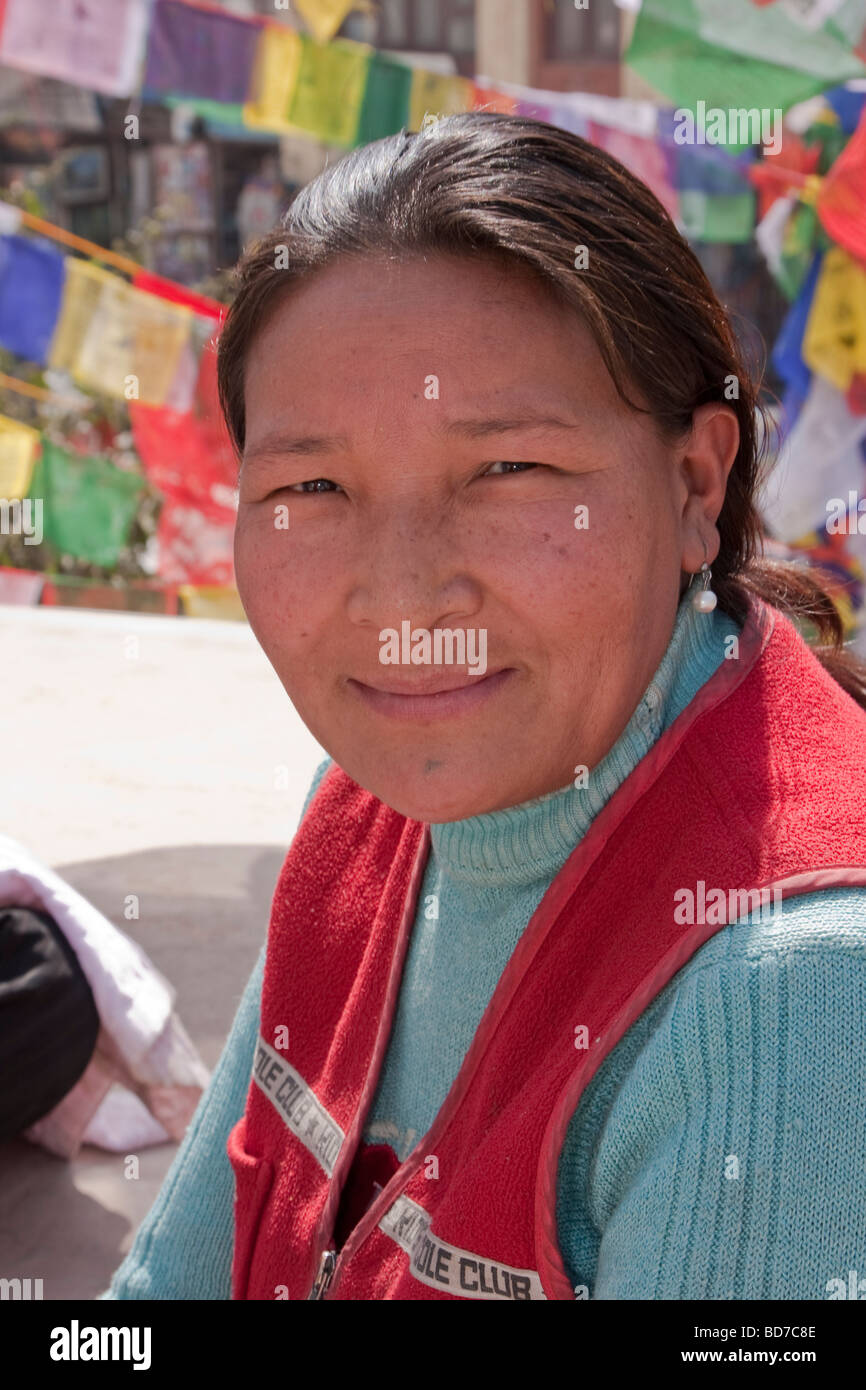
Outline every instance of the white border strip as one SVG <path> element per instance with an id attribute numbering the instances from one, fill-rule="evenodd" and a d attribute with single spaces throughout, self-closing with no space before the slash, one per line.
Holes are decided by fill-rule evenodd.
<path id="1" fill-rule="evenodd" d="M 260 1036 L 257 1043 L 252 1079 L 261 1091 L 270 1101 L 286 1125 L 318 1162 L 330 1178 L 345 1139 L 344 1132 L 320 1102 L 311 1088 L 294 1068 Z"/>
<path id="2" fill-rule="evenodd" d="M 401 1194 L 381 1219 L 378 1226 L 410 1255 L 410 1273 L 418 1281 L 432 1288 L 443 1289 L 461 1298 L 488 1301 L 546 1300 L 539 1275 L 535 1271 L 515 1268 L 479 1256 L 443 1241 L 431 1232 L 431 1216 L 417 1203 Z"/>

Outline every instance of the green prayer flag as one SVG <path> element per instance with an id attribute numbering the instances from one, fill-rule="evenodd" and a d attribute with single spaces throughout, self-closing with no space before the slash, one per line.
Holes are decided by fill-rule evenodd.
<path id="1" fill-rule="evenodd" d="M 41 458 L 35 466 L 28 495 L 34 500 L 42 499 L 43 537 L 59 551 L 91 564 L 106 567 L 114 565 L 125 544 L 146 481 L 142 475 L 124 472 L 106 458 L 74 455 L 43 437 Z"/>
<path id="2" fill-rule="evenodd" d="M 324 142 L 349 147 L 356 143 L 360 114 L 373 51 L 364 45 L 336 40 L 323 45 L 301 35 L 302 47 L 299 68 L 287 115 L 290 124 L 314 134 Z"/>
<path id="3" fill-rule="evenodd" d="M 696 190 L 679 190 L 680 224 L 685 236 L 691 240 L 719 243 L 740 243 L 749 241 L 754 231 L 755 221 L 755 194 L 750 191 L 734 194 L 711 194 Z"/>
<path id="4" fill-rule="evenodd" d="M 845 0 L 827 18 L 818 0 L 805 0 L 800 13 L 779 4 L 760 6 L 746 0 L 643 0 L 625 61 L 640 76 L 675 105 L 695 112 L 700 101 L 708 108 L 749 108 L 784 111 L 793 104 L 850 79 L 866 76 L 866 65 L 853 51 L 862 40 L 865 20 L 863 0 Z"/>
<path id="5" fill-rule="evenodd" d="M 816 252 L 826 250 L 830 243 L 820 224 L 816 207 L 810 203 L 798 203 L 788 220 L 783 237 L 778 269 L 774 278 L 786 297 L 792 301 L 797 298 L 812 264 Z"/>
<path id="6" fill-rule="evenodd" d="M 412 80 L 412 71 L 409 67 L 376 53 L 371 60 L 356 138 L 358 144 L 362 145 L 395 133 L 408 124 L 409 114 L 409 99 Z"/>

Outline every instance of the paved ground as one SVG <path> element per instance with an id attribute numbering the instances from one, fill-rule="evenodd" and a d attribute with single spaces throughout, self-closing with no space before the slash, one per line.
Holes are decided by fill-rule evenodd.
<path id="1" fill-rule="evenodd" d="M 2 828 L 62 874 L 112 921 L 137 940 L 177 991 L 176 1008 L 209 1068 L 215 1064 L 265 931 L 271 894 L 313 772 L 324 754 L 300 721 L 246 624 L 154 616 L 0 606 L 6 697 L 4 704 Z M 0 1144 L 0 1276 L 42 1277 L 45 1298 L 92 1298 L 104 1289 L 152 1202 L 175 1151 L 174 1144 L 143 1150 L 138 1181 L 124 1178 L 122 1157 L 89 1146 L 68 1163 L 23 1140 Z M 141 918 L 125 922 L 121 906 L 128 892 L 140 895 Z"/>

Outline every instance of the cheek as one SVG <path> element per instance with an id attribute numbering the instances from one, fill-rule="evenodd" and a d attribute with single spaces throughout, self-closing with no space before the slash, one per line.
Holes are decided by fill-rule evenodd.
<path id="1" fill-rule="evenodd" d="M 333 551 L 318 544 L 300 528 L 289 511 L 288 528 L 277 523 L 285 518 L 270 504 L 240 504 L 234 538 L 234 560 L 237 587 L 251 626 L 265 649 L 289 650 L 299 638 L 305 638 L 323 622 L 323 613 L 334 590 Z"/>
<path id="2" fill-rule="evenodd" d="M 574 489 L 572 495 L 549 502 L 530 504 L 501 527 L 476 536 L 477 553 L 485 555 L 484 573 L 488 588 L 494 595 L 507 596 L 509 605 L 524 614 L 536 631 L 554 634 L 571 630 L 577 619 L 583 631 L 609 623 L 611 613 L 630 601 L 640 583 L 641 523 L 618 496 L 601 492 L 597 486 Z"/>

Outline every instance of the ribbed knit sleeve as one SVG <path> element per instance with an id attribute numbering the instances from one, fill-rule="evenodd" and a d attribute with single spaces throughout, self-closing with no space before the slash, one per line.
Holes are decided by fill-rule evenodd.
<path id="1" fill-rule="evenodd" d="M 244 1110 L 257 1037 L 265 953 L 264 945 L 245 989 L 223 1052 L 155 1201 L 137 1233 L 130 1252 L 114 1274 L 109 1290 L 99 1298 L 159 1300 L 227 1300 L 231 1297 L 234 1179 L 226 1148 L 229 1132 Z"/>
<path id="2" fill-rule="evenodd" d="M 697 952 L 606 1059 L 577 1109 L 560 1160 L 557 1221 L 561 1247 L 574 1283 L 595 1299 L 700 1300 L 827 1299 L 853 1269 L 866 1275 L 866 1081 L 863 1064 L 863 1024 L 866 1017 L 866 892 L 857 889 L 820 892 L 786 902 L 784 916 L 775 924 L 736 923 L 724 929 Z"/>
<path id="3" fill-rule="evenodd" d="M 230 1300 L 234 1228 L 233 1219 L 234 1177 L 226 1150 L 229 1131 L 244 1112 L 258 1033 L 266 948 L 264 944 L 243 993 L 227 1042 L 155 1201 L 137 1233 L 132 1248 L 114 1274 L 109 1288 L 98 1299 Z M 331 760 L 327 758 L 317 769 L 305 799 L 301 820 Z"/>

